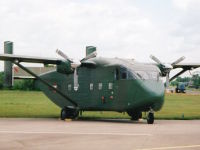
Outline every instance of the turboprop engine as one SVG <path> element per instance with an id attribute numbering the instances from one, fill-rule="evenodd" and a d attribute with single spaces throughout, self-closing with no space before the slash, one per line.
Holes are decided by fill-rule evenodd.
<path id="1" fill-rule="evenodd" d="M 74 72 L 73 71 L 72 65 L 73 61 L 66 55 L 61 51 L 57 49 L 56 52 L 65 59 L 66 60 L 64 60 L 58 65 L 57 66 L 57 72 L 65 74 L 69 74 Z"/>

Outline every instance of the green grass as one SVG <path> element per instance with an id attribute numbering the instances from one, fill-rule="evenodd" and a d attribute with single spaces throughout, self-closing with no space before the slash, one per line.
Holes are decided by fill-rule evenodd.
<path id="1" fill-rule="evenodd" d="M 18 117 L 25 118 L 29 117 L 34 118 L 58 118 L 60 114 L 60 108 L 58 107 L 49 100 L 48 99 L 42 92 L 38 92 L 12 91 L 0 91 L 0 117 Z M 159 119 L 200 119 L 200 95 L 173 94 L 166 94 L 164 108 L 160 111 L 155 113 L 156 118 Z M 105 118 L 130 118 L 126 113 L 108 112 L 83 112 L 83 116 L 80 118 L 84 119 Z"/>

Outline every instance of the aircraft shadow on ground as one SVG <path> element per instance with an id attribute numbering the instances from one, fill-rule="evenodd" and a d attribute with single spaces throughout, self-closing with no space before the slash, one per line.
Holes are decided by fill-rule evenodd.
<path id="1" fill-rule="evenodd" d="M 116 123 L 131 124 L 146 124 L 146 120 L 133 121 L 129 119 L 107 119 L 93 118 L 78 118 L 77 120 L 73 120 L 73 121 L 88 122 L 101 122 Z"/>

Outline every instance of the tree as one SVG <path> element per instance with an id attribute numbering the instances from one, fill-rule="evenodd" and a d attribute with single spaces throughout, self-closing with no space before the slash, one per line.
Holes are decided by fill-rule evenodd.
<path id="1" fill-rule="evenodd" d="M 24 80 L 15 80 L 13 88 L 15 90 L 24 90 L 28 91 L 35 90 L 40 90 L 36 88 L 35 88 L 34 84 L 34 80 L 30 79 L 26 79 Z"/>
<path id="2" fill-rule="evenodd" d="M 194 87 L 197 88 L 199 88 L 200 84 L 200 76 L 198 74 L 194 74 L 196 75 L 193 75 L 192 79 Z"/>

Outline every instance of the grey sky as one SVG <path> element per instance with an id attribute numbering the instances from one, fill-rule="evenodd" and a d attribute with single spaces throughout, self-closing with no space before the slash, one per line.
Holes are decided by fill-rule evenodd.
<path id="1" fill-rule="evenodd" d="M 185 62 L 200 62 L 200 10 L 200 0 L 122 0 L 103 0 L 99 1 L 87 0 L 33 0 L 0 0 L 0 53 L 3 53 L 3 41 L 9 40 L 14 42 L 14 53 L 17 54 L 50 57 L 59 57 L 54 53 L 57 48 L 62 50 L 72 58 L 81 59 L 85 54 L 85 46 L 90 45 L 97 46 L 99 56 L 110 57 L 116 57 L 133 58 L 139 61 L 146 62 L 152 62 L 149 57 L 150 53 L 156 56 L 164 62 L 171 62 L 183 55 L 186 57 Z M 0 64 L 0 70 L 4 69 L 2 61 Z"/>

